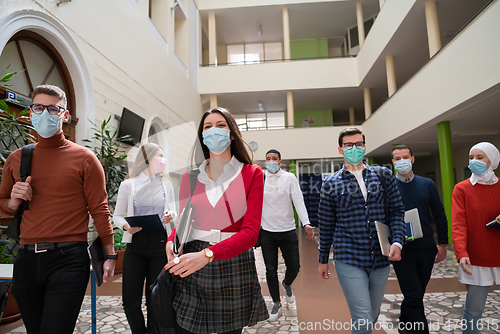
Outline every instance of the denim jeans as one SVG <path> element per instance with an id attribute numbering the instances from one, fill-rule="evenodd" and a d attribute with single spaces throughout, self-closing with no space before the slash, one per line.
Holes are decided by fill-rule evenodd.
<path id="1" fill-rule="evenodd" d="M 480 332 L 477 326 L 479 321 L 481 321 L 481 317 L 484 310 L 489 290 L 489 286 L 484 286 L 470 285 L 466 284 L 467 293 L 465 305 L 464 307 L 463 318 L 466 322 L 464 325 L 462 332 L 464 334 L 475 334 Z"/>
<path id="2" fill-rule="evenodd" d="M 437 246 L 422 248 L 403 248 L 401 260 L 393 262 L 393 266 L 397 276 L 399 285 L 404 297 L 401 305 L 400 322 L 405 324 L 404 328 L 409 329 L 415 334 L 429 334 L 428 323 L 425 314 L 423 299 L 427 285 L 431 276 L 434 263 L 437 252 Z"/>
<path id="3" fill-rule="evenodd" d="M 167 262 L 165 247 L 167 237 L 165 233 L 157 234 L 134 234 L 132 242 L 128 244 L 125 252 L 123 264 L 123 278 L 122 287 L 123 305 L 126 316 L 133 334 L 157 334 L 155 326 L 153 309 L 150 305 L 151 291 L 150 286 L 152 285 L 164 266 Z M 145 289 L 147 314 L 147 328 L 141 307 L 143 294 Z M 146 288 L 143 287 L 146 280 Z"/>
<path id="4" fill-rule="evenodd" d="M 351 333 L 371 333 L 374 325 L 378 318 L 389 274 L 390 266 L 383 267 L 375 270 L 371 269 L 363 269 L 335 260 L 336 272 L 350 311 L 352 322 Z"/>
<path id="5" fill-rule="evenodd" d="M 278 248 L 280 248 L 284 259 L 286 268 L 284 282 L 288 286 L 292 284 L 299 272 L 300 266 L 298 238 L 295 230 L 284 232 L 272 232 L 261 230 L 260 235 L 262 252 L 266 268 L 266 279 L 273 302 L 278 303 L 280 300 L 279 284 L 277 272 L 278 268 Z"/>
<path id="6" fill-rule="evenodd" d="M 14 265 L 12 291 L 17 303 L 26 328 L 29 334 L 72 334 L 79 314 L 89 279 L 90 267 L 90 261 L 87 249 L 87 243 L 82 242 L 60 249 L 50 250 L 46 252 L 36 253 L 23 249 L 19 250 L 19 257 Z"/>

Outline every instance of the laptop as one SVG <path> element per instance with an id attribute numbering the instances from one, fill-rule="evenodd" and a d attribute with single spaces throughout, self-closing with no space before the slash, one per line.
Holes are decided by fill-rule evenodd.
<path id="1" fill-rule="evenodd" d="M 418 209 L 414 208 L 405 212 L 405 217 L 404 219 L 406 227 L 406 241 L 409 242 L 419 238 L 423 238 L 423 234 L 421 225 L 419 217 Z"/>

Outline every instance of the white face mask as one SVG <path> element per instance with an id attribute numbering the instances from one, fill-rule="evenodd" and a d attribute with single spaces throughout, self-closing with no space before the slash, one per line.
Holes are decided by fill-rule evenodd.
<path id="1" fill-rule="evenodd" d="M 39 135 L 44 138 L 49 138 L 53 136 L 61 127 L 60 125 L 61 117 L 60 115 L 54 115 L 50 114 L 46 109 L 40 114 L 32 113 L 32 122 L 33 126 Z"/>

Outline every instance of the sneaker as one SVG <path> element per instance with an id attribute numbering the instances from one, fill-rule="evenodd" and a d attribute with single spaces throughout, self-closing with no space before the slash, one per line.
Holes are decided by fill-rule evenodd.
<path id="1" fill-rule="evenodd" d="M 282 314 L 282 305 L 280 304 L 274 304 L 272 310 L 269 314 L 269 318 L 268 320 L 272 322 L 277 321 L 278 319 Z"/>
<path id="2" fill-rule="evenodd" d="M 292 290 L 291 286 L 286 287 L 284 283 L 284 281 L 281 281 L 282 285 L 285 291 L 285 296 L 287 303 L 292 303 L 295 301 L 295 297 Z"/>

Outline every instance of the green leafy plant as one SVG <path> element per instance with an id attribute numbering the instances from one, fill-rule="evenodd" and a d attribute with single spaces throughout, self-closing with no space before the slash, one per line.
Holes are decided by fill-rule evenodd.
<path id="1" fill-rule="evenodd" d="M 123 146 L 119 141 L 124 141 L 131 140 L 129 136 L 118 138 L 118 129 L 112 130 L 110 124 L 111 120 L 111 116 L 98 125 L 91 121 L 93 133 L 92 140 L 84 139 L 83 141 L 87 143 L 85 146 L 93 151 L 103 168 L 105 174 L 106 184 L 106 189 L 108 196 L 108 204 L 111 214 L 113 213 L 116 205 L 115 195 L 117 195 L 119 187 L 127 175 L 125 168 L 127 155 Z M 114 227 L 115 250 L 125 249 L 127 244 L 121 242 L 123 232 L 120 228 Z M 88 145 L 93 142 L 95 146 Z"/>
<path id="2" fill-rule="evenodd" d="M 13 253 L 10 241 L 8 240 L 0 239 L 0 264 L 10 264 L 12 260 L 16 255 L 16 253 Z M 6 230 L 8 226 L 0 226 L 1 231 L 2 230 Z"/>
<path id="3" fill-rule="evenodd" d="M 4 165 L 9 155 L 17 149 L 27 144 L 30 140 L 34 142 L 36 138 L 29 132 L 35 129 L 30 125 L 29 114 L 29 109 L 17 113 L 11 112 L 9 106 L 4 100 L 0 100 L 0 111 L 2 114 L 0 117 L 0 182 Z M 0 79 L 0 83 L 5 87 L 13 86 L 5 84 L 18 72 L 12 72 L 5 75 Z M 23 101 L 17 100 L 18 103 Z M 10 63 L 7 68 L 8 69 L 10 67 Z"/>
<path id="4" fill-rule="evenodd" d="M 111 116 L 99 125 L 97 125 L 91 121 L 94 133 L 92 137 L 93 141 L 86 139 L 82 140 L 87 143 L 96 143 L 93 147 L 87 144 L 85 146 L 93 151 L 97 158 L 100 162 L 104 170 L 106 182 L 106 189 L 108 196 L 108 204 L 110 207 L 110 211 L 113 212 L 116 203 L 115 200 L 120 185 L 127 175 L 125 168 L 127 155 L 122 144 L 117 140 L 128 140 L 129 135 L 121 138 L 117 138 L 118 129 L 114 130 L 110 129 Z"/>

